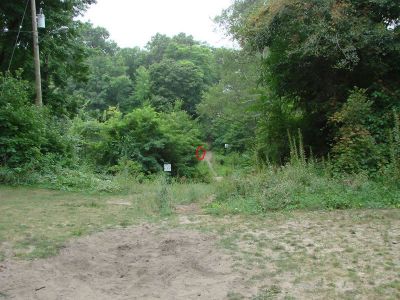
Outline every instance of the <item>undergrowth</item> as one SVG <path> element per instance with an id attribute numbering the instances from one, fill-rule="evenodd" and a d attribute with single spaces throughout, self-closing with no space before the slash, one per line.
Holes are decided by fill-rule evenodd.
<path id="1" fill-rule="evenodd" d="M 302 138 L 300 133 L 297 141 L 289 135 L 291 148 L 291 159 L 286 165 L 279 167 L 269 165 L 260 170 L 251 173 L 235 172 L 216 184 L 216 200 L 207 206 L 206 210 L 212 214 L 260 214 L 272 211 L 301 209 L 302 210 L 321 210 L 367 208 L 400 208 L 400 187 L 397 181 L 393 181 L 384 172 L 373 178 L 364 173 L 352 174 L 339 174 L 333 172 L 331 162 L 316 162 L 312 157 L 307 159 L 302 144 Z"/>

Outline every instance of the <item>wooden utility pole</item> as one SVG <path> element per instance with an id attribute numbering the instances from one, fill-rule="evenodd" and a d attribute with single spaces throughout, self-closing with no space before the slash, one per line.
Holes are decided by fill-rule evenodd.
<path id="1" fill-rule="evenodd" d="M 38 29 L 37 24 L 36 5 L 35 0 L 31 0 L 31 7 L 33 35 L 33 43 L 35 71 L 35 78 L 36 98 L 36 102 L 35 102 L 37 106 L 42 106 L 42 95 L 41 82 L 40 63 L 39 50 Z"/>

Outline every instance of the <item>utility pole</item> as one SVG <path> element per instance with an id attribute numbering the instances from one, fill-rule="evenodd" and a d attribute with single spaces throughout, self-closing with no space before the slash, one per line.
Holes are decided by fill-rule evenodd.
<path id="1" fill-rule="evenodd" d="M 33 38 L 33 43 L 35 71 L 35 78 L 36 98 L 36 102 L 35 102 L 37 106 L 42 106 L 42 94 L 41 81 L 40 64 L 39 49 L 38 28 L 37 24 L 36 5 L 35 0 L 31 0 L 31 12 L 32 16 Z"/>

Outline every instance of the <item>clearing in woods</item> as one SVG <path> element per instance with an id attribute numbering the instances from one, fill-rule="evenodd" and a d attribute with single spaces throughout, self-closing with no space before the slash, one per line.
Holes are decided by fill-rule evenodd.
<path id="1" fill-rule="evenodd" d="M 152 217 L 154 199 L 160 196 L 155 185 L 141 185 L 135 186 L 133 194 L 117 196 L 95 196 L 27 188 L 0 187 L 0 299 L 208 299 L 400 299 L 400 210 L 357 210 L 322 212 L 271 213 L 264 216 L 237 216 L 217 217 L 204 214 L 202 208 L 213 199 L 213 185 L 197 184 L 178 184 L 170 187 L 175 213 L 163 219 Z M 210 154 L 205 160 L 210 163 Z"/>

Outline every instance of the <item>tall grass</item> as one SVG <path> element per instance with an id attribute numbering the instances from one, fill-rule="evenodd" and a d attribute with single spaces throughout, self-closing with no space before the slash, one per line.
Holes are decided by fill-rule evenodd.
<path id="1" fill-rule="evenodd" d="M 301 132 L 298 132 L 298 137 L 293 137 L 288 133 L 290 144 L 290 160 L 286 165 L 279 167 L 270 165 L 261 170 L 245 175 L 237 172 L 216 185 L 216 201 L 210 204 L 206 209 L 211 213 L 219 214 L 232 213 L 258 214 L 270 211 L 300 209 L 314 210 L 335 209 L 400 207 L 400 190 L 392 185 L 386 185 L 373 181 L 363 174 L 351 175 L 333 175 L 330 159 L 318 162 L 310 155 L 307 159 L 304 147 Z"/>
<path id="2" fill-rule="evenodd" d="M 390 159 L 389 172 L 391 176 L 392 179 L 398 182 L 400 179 L 400 115 L 396 113 L 396 111 L 393 112 L 394 116 L 394 127 L 391 133 L 390 134 Z"/>

